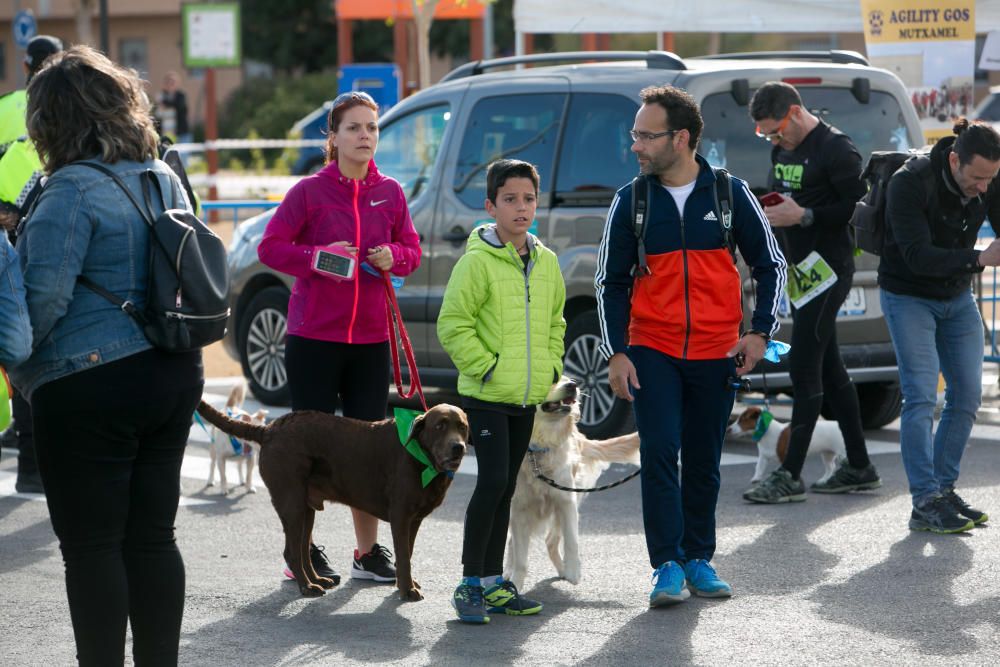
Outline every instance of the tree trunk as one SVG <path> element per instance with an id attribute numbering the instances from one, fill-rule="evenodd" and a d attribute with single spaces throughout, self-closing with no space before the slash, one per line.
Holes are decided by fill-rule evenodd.
<path id="1" fill-rule="evenodd" d="M 77 36 L 76 43 L 94 46 L 92 27 L 93 9 L 96 0 L 77 0 L 77 6 L 75 19 Z"/>
<path id="2" fill-rule="evenodd" d="M 439 0 L 412 0 L 414 7 L 414 22 L 416 27 L 417 39 L 418 78 L 420 90 L 430 86 L 430 66 L 429 33 L 433 20 L 435 9 Z"/>

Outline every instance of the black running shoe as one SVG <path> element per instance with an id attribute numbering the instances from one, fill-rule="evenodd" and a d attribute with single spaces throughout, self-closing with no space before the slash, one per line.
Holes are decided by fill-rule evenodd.
<path id="1" fill-rule="evenodd" d="M 836 494 L 859 490 L 875 489 L 881 487 L 881 480 L 874 466 L 870 462 L 865 468 L 854 468 L 845 460 L 841 460 L 840 464 L 832 475 L 828 479 L 814 483 L 810 486 L 810 490 L 817 493 L 825 493 Z"/>
<path id="2" fill-rule="evenodd" d="M 988 513 L 973 508 L 966 502 L 952 489 L 943 494 L 943 498 L 950 503 L 955 512 L 964 517 L 969 519 L 976 525 L 984 523 L 989 520 Z"/>
<path id="3" fill-rule="evenodd" d="M 334 570 L 325 554 L 325 547 L 310 544 L 310 559 L 314 570 L 319 577 L 323 577 L 331 579 L 336 586 L 341 582 L 341 575 Z M 284 574 L 288 579 L 295 579 L 294 575 L 286 563 Z"/>
<path id="4" fill-rule="evenodd" d="M 957 514 L 949 501 L 941 496 L 936 496 L 919 507 L 913 506 L 909 523 L 910 530 L 927 531 L 942 534 L 957 533 L 973 529 L 974 524 L 971 520 Z"/>
<path id="5" fill-rule="evenodd" d="M 392 553 L 386 548 L 376 543 L 368 554 L 359 555 L 356 550 L 352 568 L 351 575 L 352 579 L 362 579 L 371 580 L 382 583 L 392 583 L 396 581 L 396 572 L 392 559 Z"/>

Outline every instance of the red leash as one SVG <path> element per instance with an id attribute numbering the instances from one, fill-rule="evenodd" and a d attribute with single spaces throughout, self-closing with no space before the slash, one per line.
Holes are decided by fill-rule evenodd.
<path id="1" fill-rule="evenodd" d="M 387 321 L 391 336 L 390 347 L 392 358 L 394 380 L 399 396 L 404 399 L 412 398 L 416 392 L 425 413 L 428 409 L 420 381 L 411 343 L 405 328 L 393 286 L 388 272 L 383 270 L 382 274 L 386 293 L 386 298 L 390 306 L 387 310 Z M 402 344 L 410 376 L 410 387 L 408 392 L 404 392 L 402 384 L 401 368 L 397 346 L 397 329 L 399 339 Z"/>

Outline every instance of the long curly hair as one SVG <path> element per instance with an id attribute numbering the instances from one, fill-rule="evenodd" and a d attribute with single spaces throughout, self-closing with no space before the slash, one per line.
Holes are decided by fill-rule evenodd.
<path id="1" fill-rule="evenodd" d="M 96 158 L 106 163 L 128 160 L 142 162 L 156 157 L 158 140 L 151 114 L 151 106 L 136 71 L 119 66 L 94 49 L 80 45 L 51 56 L 33 77 L 27 88 L 28 99 L 26 117 L 28 133 L 37 149 L 45 171 L 50 174 L 65 165 L 78 160 Z"/>

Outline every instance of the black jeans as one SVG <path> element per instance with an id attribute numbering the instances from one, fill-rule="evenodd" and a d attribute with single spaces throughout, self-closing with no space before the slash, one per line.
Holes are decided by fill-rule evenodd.
<path id="1" fill-rule="evenodd" d="M 839 351 L 836 335 L 836 316 L 852 285 L 853 274 L 838 276 L 838 281 L 824 293 L 794 312 L 790 356 L 790 374 L 793 385 L 794 397 L 789 448 L 783 466 L 797 479 L 801 473 L 816 422 L 820 415 L 825 400 L 836 419 L 844 438 L 847 456 L 851 466 L 859 468 L 867 466 L 869 462 L 861 423 L 860 410 L 856 389 L 847 372 Z"/>
<path id="2" fill-rule="evenodd" d="M 180 469 L 194 410 L 202 393 L 200 355 L 171 355 L 150 351 L 52 381 L 36 389 L 32 396 L 35 443 L 51 519 L 65 562 L 67 593 L 80 665 L 123 665 L 127 619 L 131 622 L 135 665 L 176 665 L 184 597 L 185 577 L 183 561 L 175 541 L 174 525 L 180 492 Z"/>
<path id="3" fill-rule="evenodd" d="M 317 410 L 333 414 L 341 404 L 344 416 L 367 421 L 379 421 L 386 417 L 391 369 L 389 343 L 355 344 L 330 342 L 289 335 L 286 338 L 286 367 L 293 410 Z"/>
<path id="4" fill-rule="evenodd" d="M 500 575 L 503 571 L 503 560 L 509 522 L 510 506 L 515 489 L 518 471 L 530 443 L 535 412 L 515 416 L 492 410 L 466 408 L 472 443 L 475 447 L 478 473 L 475 489 L 466 511 L 462 560 L 464 576 Z"/>

